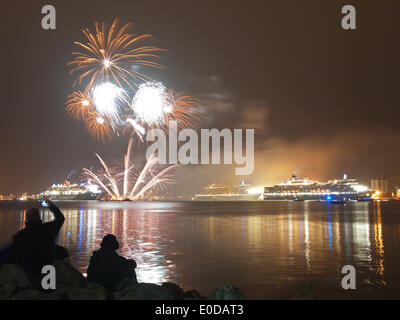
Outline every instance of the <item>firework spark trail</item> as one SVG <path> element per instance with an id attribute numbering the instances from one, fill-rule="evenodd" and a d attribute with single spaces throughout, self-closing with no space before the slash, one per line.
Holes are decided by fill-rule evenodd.
<path id="1" fill-rule="evenodd" d="M 141 188 L 139 192 L 135 195 L 134 200 L 138 198 L 148 190 L 158 186 L 162 186 L 163 184 L 176 182 L 175 181 L 166 176 L 167 172 L 168 172 L 177 167 L 179 165 L 174 165 L 165 169 L 152 178 L 149 182 L 147 182 L 145 186 Z"/>
<path id="2" fill-rule="evenodd" d="M 170 166 L 157 173 L 154 167 L 158 164 L 157 158 L 153 155 L 148 159 L 145 165 L 136 177 L 134 181 L 130 181 L 130 173 L 134 167 L 134 165 L 130 165 L 131 161 L 130 159 L 132 138 L 129 143 L 127 152 L 124 159 L 124 170 L 113 173 L 102 158 L 97 153 L 96 155 L 100 162 L 103 168 L 103 171 L 96 173 L 88 169 L 83 169 L 83 173 L 86 178 L 91 180 L 106 192 L 113 198 L 119 200 L 129 199 L 132 200 L 136 200 L 145 194 L 146 192 L 169 183 L 173 183 L 174 181 L 169 174 L 171 170 L 177 167 L 178 165 Z M 123 181 L 122 186 L 122 194 L 120 193 L 118 184 L 121 180 Z M 134 184 L 131 190 L 129 192 L 129 186 Z"/>
<path id="3" fill-rule="evenodd" d="M 87 44 L 75 42 L 77 46 L 84 50 L 83 52 L 73 52 L 74 60 L 68 63 L 68 66 L 72 67 L 70 74 L 81 73 L 73 85 L 81 84 L 86 78 L 89 81 L 85 91 L 88 91 L 99 82 L 109 81 L 111 77 L 121 88 L 124 83 L 134 90 L 135 81 L 139 80 L 144 81 L 149 80 L 149 77 L 142 73 L 134 70 L 133 66 L 144 66 L 163 69 L 163 66 L 151 60 L 159 58 L 158 54 L 166 51 L 154 46 L 140 46 L 139 43 L 145 40 L 153 39 L 152 35 L 146 34 L 138 36 L 128 31 L 134 26 L 131 22 L 120 27 L 119 19 L 115 19 L 111 27 L 106 23 L 95 23 L 95 34 L 88 29 L 81 30 L 88 40 Z"/>
<path id="4" fill-rule="evenodd" d="M 115 195 L 119 198 L 120 198 L 120 194 L 118 189 L 116 177 L 115 175 L 110 174 L 110 170 L 102 158 L 96 153 L 97 158 L 98 158 L 102 165 L 105 171 L 104 175 L 105 179 L 109 181 L 109 185 L 110 185 Z"/>
<path id="5" fill-rule="evenodd" d="M 184 93 L 178 93 L 173 90 L 169 90 L 168 94 L 173 97 L 173 112 L 167 114 L 168 118 L 167 122 L 172 121 L 177 121 L 179 129 L 190 128 L 197 128 L 199 123 L 203 120 L 204 114 L 201 109 L 199 100 L 191 96 Z"/>
<path id="6" fill-rule="evenodd" d="M 143 136 L 145 133 L 145 129 L 137 123 L 134 119 L 128 117 L 127 122 L 132 125 L 133 129 L 138 135 L 141 141 L 143 142 Z"/>
<path id="7" fill-rule="evenodd" d="M 125 165 L 124 172 L 124 177 L 123 190 L 123 194 L 126 195 L 128 191 L 129 175 L 130 172 L 133 167 L 134 166 L 130 166 L 130 156 L 133 138 L 131 137 L 128 144 L 127 152 L 124 158 L 124 167 Z"/>

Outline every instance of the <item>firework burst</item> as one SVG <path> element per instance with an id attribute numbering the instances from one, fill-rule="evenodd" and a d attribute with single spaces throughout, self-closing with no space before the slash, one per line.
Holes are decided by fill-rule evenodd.
<path id="1" fill-rule="evenodd" d="M 73 52 L 74 60 L 67 64 L 72 68 L 71 74 L 79 73 L 78 79 L 74 82 L 74 86 L 81 84 L 84 80 L 88 83 L 85 92 L 89 91 L 92 87 L 99 83 L 110 81 L 112 78 L 119 87 L 126 85 L 133 89 L 136 81 L 146 81 L 150 78 L 137 70 L 136 66 L 144 66 L 156 68 L 163 68 L 161 65 L 153 60 L 159 58 L 159 53 L 165 51 L 154 46 L 141 46 L 140 43 L 153 38 L 150 34 L 137 35 L 129 31 L 133 26 L 132 22 L 121 26 L 117 18 L 110 27 L 107 23 L 95 23 L 95 34 L 88 29 L 81 30 L 88 41 L 86 44 L 78 42 L 74 42 L 83 52 Z"/>
<path id="2" fill-rule="evenodd" d="M 93 102 L 90 96 L 80 91 L 77 91 L 70 94 L 67 99 L 66 106 L 66 110 L 69 115 L 73 118 L 79 120 L 83 120 L 87 117 L 89 113 L 93 111 Z"/>
<path id="3" fill-rule="evenodd" d="M 120 118 L 121 111 L 124 105 L 128 100 L 127 94 L 125 90 L 109 82 L 104 82 L 94 87 L 92 91 L 93 103 L 96 110 L 101 116 L 109 119 L 115 123 L 117 123 Z"/>
<path id="4" fill-rule="evenodd" d="M 103 117 L 94 111 L 87 114 L 85 118 L 85 124 L 87 129 L 92 136 L 98 140 L 103 142 L 107 142 L 113 140 L 114 136 L 115 136 L 116 132 L 115 128 L 113 127 L 113 123 L 106 118 Z"/>
<path id="5" fill-rule="evenodd" d="M 204 118 L 204 114 L 201 109 L 199 100 L 191 96 L 184 93 L 178 93 L 173 90 L 169 90 L 168 95 L 173 97 L 173 112 L 167 113 L 167 123 L 170 121 L 177 121 L 179 129 L 190 128 L 198 128 L 198 126 Z"/>
<path id="6" fill-rule="evenodd" d="M 109 196 L 115 200 L 136 200 L 145 196 L 148 192 L 156 190 L 166 185 L 174 182 L 170 171 L 176 167 L 176 165 L 168 167 L 162 170 L 158 170 L 158 159 L 154 156 L 150 157 L 140 171 L 136 170 L 135 166 L 131 160 L 131 152 L 132 138 L 129 143 L 127 152 L 124 158 L 124 170 L 115 167 L 113 168 L 109 167 L 103 159 L 97 154 L 96 155 L 102 166 L 101 170 L 97 172 L 84 168 L 83 173 L 86 178 L 106 192 Z"/>
<path id="7" fill-rule="evenodd" d="M 163 125 L 166 123 L 168 114 L 173 112 L 173 97 L 169 95 L 162 83 L 156 82 L 148 82 L 141 85 L 140 86 L 135 96 L 131 107 L 139 121 L 151 127 L 158 127 Z"/>
<path id="8" fill-rule="evenodd" d="M 167 131 L 169 126 L 169 121 L 176 121 L 179 129 L 196 127 L 197 123 L 201 121 L 203 115 L 201 111 L 199 101 L 191 96 L 183 93 L 177 93 L 173 90 L 167 90 L 162 83 L 152 81 L 140 85 L 131 105 L 132 114 L 125 116 L 127 123 L 131 124 L 133 129 L 143 142 L 142 137 L 146 131 L 146 128 L 160 128 Z"/>

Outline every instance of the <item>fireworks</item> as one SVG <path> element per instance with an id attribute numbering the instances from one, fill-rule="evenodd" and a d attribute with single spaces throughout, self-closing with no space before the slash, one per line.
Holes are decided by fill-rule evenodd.
<path id="1" fill-rule="evenodd" d="M 78 92 L 74 92 L 68 96 L 68 99 L 66 103 L 67 107 L 66 108 L 67 113 L 72 117 L 78 120 L 84 119 L 87 117 L 88 113 L 92 111 L 93 110 L 93 106 L 92 99 L 87 95 L 80 91 L 76 91 Z"/>
<path id="2" fill-rule="evenodd" d="M 66 109 L 68 114 L 75 119 L 84 121 L 87 129 L 93 137 L 104 142 L 110 141 L 113 137 L 116 130 L 116 125 L 114 121 L 118 120 L 117 114 L 119 109 L 118 103 L 124 98 L 123 93 L 118 87 L 107 86 L 101 87 L 96 88 L 93 98 L 80 91 L 74 92 L 68 96 Z M 111 88 L 112 90 L 107 90 Z"/>
<path id="3" fill-rule="evenodd" d="M 82 31 L 87 39 L 87 43 L 74 42 L 82 52 L 73 52 L 74 60 L 67 64 L 72 68 L 70 74 L 78 74 L 73 86 L 82 86 L 82 91 L 76 91 L 68 96 L 66 111 L 73 118 L 84 121 L 88 130 L 93 137 L 104 142 L 110 141 L 119 134 L 120 129 L 131 130 L 131 136 L 125 157 L 123 170 L 116 168 L 109 168 L 103 159 L 96 154 L 103 168 L 98 173 L 84 168 L 84 175 L 96 184 L 114 199 L 121 200 L 125 199 L 136 200 L 148 192 L 171 182 L 170 170 L 176 166 L 157 171 L 158 158 L 150 157 L 140 172 L 136 171 L 131 159 L 132 142 L 136 133 L 140 139 L 139 144 L 144 142 L 143 136 L 152 128 L 159 128 L 167 130 L 170 121 L 177 121 L 179 128 L 193 127 L 201 118 L 201 114 L 198 101 L 191 96 L 166 89 L 162 83 L 154 81 L 149 81 L 149 77 L 139 71 L 140 66 L 159 68 L 164 68 L 154 61 L 163 50 L 153 46 L 140 45 L 143 41 L 152 39 L 148 34 L 138 36 L 130 31 L 132 23 L 121 26 L 116 18 L 110 27 L 107 23 L 96 23 L 94 34 L 88 28 Z"/>
<path id="4" fill-rule="evenodd" d="M 128 146 L 128 150 L 125 156 L 124 169 L 120 170 L 117 168 L 109 168 L 105 161 L 97 154 L 96 155 L 102 166 L 102 170 L 97 172 L 87 169 L 83 169 L 84 176 L 106 192 L 109 196 L 115 200 L 136 200 L 142 197 L 148 192 L 152 191 L 174 181 L 171 176 L 170 171 L 177 166 L 171 166 L 166 168 L 161 171 L 157 170 L 158 164 L 158 160 L 153 156 L 149 158 L 143 168 L 139 171 L 134 172 L 135 166 L 131 165 L 130 152 L 132 139 L 131 139 Z"/>
<path id="5" fill-rule="evenodd" d="M 127 102 L 127 96 L 125 90 L 109 82 L 105 82 L 93 88 L 92 93 L 93 100 L 95 108 L 99 115 L 115 121 L 119 120 L 120 112 L 124 102 Z"/>
<path id="6" fill-rule="evenodd" d="M 177 121 L 179 129 L 197 127 L 198 123 L 202 121 L 204 115 L 201 110 L 200 106 L 200 102 L 195 98 L 189 95 L 182 93 L 176 93 L 172 90 L 169 90 L 169 96 L 172 96 L 174 101 L 173 108 L 173 112 L 168 113 L 168 121 Z"/>
<path id="7" fill-rule="evenodd" d="M 132 104 L 132 108 L 134 112 L 137 116 L 140 121 L 145 124 L 149 126 L 160 126 L 166 123 L 167 119 L 167 114 L 173 112 L 173 97 L 169 95 L 166 89 L 161 83 L 157 82 L 149 82 L 141 85 L 138 90 L 135 96 Z"/>
<path id="8" fill-rule="evenodd" d="M 155 127 L 167 130 L 170 121 L 177 121 L 179 129 L 196 127 L 196 123 L 201 121 L 202 115 L 198 100 L 189 95 L 178 93 L 172 90 L 167 90 L 161 82 L 147 82 L 140 86 L 133 100 L 131 107 L 133 114 L 128 116 L 127 122 L 131 124 L 133 129 L 139 136 L 142 140 L 146 127 L 153 128 Z"/>
<path id="9" fill-rule="evenodd" d="M 109 82 L 112 78 L 119 87 L 126 85 L 133 89 L 135 82 L 139 80 L 146 81 L 150 78 L 137 70 L 136 66 L 144 66 L 158 68 L 164 68 L 153 60 L 159 58 L 159 53 L 165 51 L 154 46 L 139 46 L 145 40 L 152 39 L 152 35 L 146 34 L 139 36 L 128 31 L 134 26 L 130 23 L 126 24 L 121 27 L 117 18 L 110 27 L 107 23 L 95 23 L 95 34 L 88 29 L 81 30 L 89 42 L 85 43 L 76 42 L 74 43 L 84 51 L 80 52 L 73 52 L 74 58 L 68 65 L 72 67 L 71 74 L 79 73 L 79 76 L 73 85 L 81 84 L 85 80 L 87 81 L 86 92 L 96 85 L 103 82 Z"/>
<path id="10" fill-rule="evenodd" d="M 105 142 L 109 141 L 113 139 L 115 130 L 113 128 L 113 124 L 105 118 L 100 116 L 98 113 L 94 112 L 89 112 L 85 119 L 85 123 L 88 130 L 91 135 L 97 139 L 101 141 Z"/>

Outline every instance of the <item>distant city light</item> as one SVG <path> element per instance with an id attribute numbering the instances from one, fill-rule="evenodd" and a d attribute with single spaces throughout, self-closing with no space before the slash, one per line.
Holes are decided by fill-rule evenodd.
<path id="1" fill-rule="evenodd" d="M 378 190 L 374 192 L 371 196 L 372 199 L 380 199 L 380 198 L 382 194 L 382 192 Z"/>

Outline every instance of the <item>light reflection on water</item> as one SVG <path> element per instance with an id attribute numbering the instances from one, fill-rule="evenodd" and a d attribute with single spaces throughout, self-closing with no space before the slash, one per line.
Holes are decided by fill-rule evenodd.
<path id="1" fill-rule="evenodd" d="M 399 203 L 351 203 L 346 206 L 315 202 L 209 202 L 195 203 L 189 202 L 147 203 L 64 202 L 59 204 L 66 217 L 66 222 L 60 233 L 59 242 L 69 250 L 72 264 L 85 273 L 93 250 L 97 250 L 104 235 L 111 233 L 116 235 L 120 242 L 120 254 L 136 260 L 138 267 L 136 271 L 139 281 L 158 283 L 172 280 L 187 289 L 195 288 L 207 296 L 218 285 L 232 283 L 240 287 L 248 298 L 293 298 L 299 295 L 299 283 L 314 283 L 316 298 L 400 298 L 400 283 L 397 276 L 400 264 L 399 244 L 400 208 Z M 24 226 L 26 208 L 5 207 L 0 204 L 0 243 L 8 241 L 15 232 Z M 340 289 L 341 267 L 347 264 L 355 265 L 357 272 L 357 290 L 351 292 Z M 44 220 L 50 219 L 49 213 L 43 209 Z"/>

